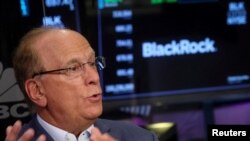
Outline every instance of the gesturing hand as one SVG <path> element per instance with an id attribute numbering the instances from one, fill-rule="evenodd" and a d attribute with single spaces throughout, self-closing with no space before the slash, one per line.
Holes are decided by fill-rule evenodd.
<path id="1" fill-rule="evenodd" d="M 22 125 L 21 120 L 20 122 L 19 120 L 15 122 L 13 126 L 8 126 L 6 129 L 6 136 L 5 141 L 31 141 L 31 139 L 32 139 L 34 135 L 34 130 L 32 129 L 28 129 L 18 140 L 18 135 L 21 129 Z M 43 135 L 42 135 L 35 141 L 46 141 L 46 137 Z"/>

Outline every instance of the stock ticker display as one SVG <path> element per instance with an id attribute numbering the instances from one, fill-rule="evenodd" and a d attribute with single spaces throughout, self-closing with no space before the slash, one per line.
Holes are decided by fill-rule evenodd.
<path id="1" fill-rule="evenodd" d="M 98 0 L 98 41 L 99 53 L 107 57 L 107 67 L 103 75 L 105 95 L 105 99 L 121 99 L 135 97 L 145 97 L 182 94 L 223 90 L 250 87 L 250 65 L 249 56 L 250 50 L 249 46 L 250 42 L 249 13 L 249 2 L 243 0 L 239 1 L 221 0 L 148 0 L 140 1 L 118 0 Z"/>

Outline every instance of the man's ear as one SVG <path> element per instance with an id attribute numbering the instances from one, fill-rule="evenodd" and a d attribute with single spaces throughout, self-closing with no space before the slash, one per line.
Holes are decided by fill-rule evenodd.
<path id="1" fill-rule="evenodd" d="M 33 79 L 29 79 L 25 81 L 25 87 L 27 94 L 31 101 L 35 103 L 37 106 L 41 107 L 45 107 L 47 104 L 47 98 L 45 94 L 43 92 L 42 84 L 37 80 Z"/>

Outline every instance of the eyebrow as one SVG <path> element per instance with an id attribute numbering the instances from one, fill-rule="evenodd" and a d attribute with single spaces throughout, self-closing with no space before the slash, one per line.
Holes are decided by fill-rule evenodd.
<path id="1" fill-rule="evenodd" d="M 79 61 L 79 59 L 78 58 L 74 58 L 70 60 L 65 64 L 64 68 L 65 67 L 66 67 L 72 64 L 79 63 L 77 64 L 82 63 L 86 63 L 84 62 Z M 93 51 L 85 61 L 88 62 L 90 60 L 95 58 L 95 54 Z"/>

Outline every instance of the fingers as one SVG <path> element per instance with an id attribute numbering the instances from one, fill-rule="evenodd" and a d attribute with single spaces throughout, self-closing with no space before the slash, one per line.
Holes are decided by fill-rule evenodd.
<path id="1" fill-rule="evenodd" d="M 29 129 L 26 131 L 25 131 L 23 135 L 18 139 L 18 135 L 21 130 L 22 126 L 21 120 L 20 122 L 19 120 L 15 122 L 13 126 L 8 126 L 6 129 L 6 136 L 5 141 L 31 141 L 31 140 L 34 136 L 35 133 L 33 129 Z M 41 135 L 36 141 L 46 141 L 46 139 L 45 135 Z"/>
<path id="2" fill-rule="evenodd" d="M 8 126 L 6 129 L 6 137 L 9 133 L 10 134 L 11 131 L 13 127 L 12 126 Z"/>
<path id="3" fill-rule="evenodd" d="M 25 132 L 18 141 L 31 141 L 34 136 L 35 133 L 34 130 L 30 128 L 31 129 L 29 129 L 26 131 Z M 38 137 L 36 141 L 46 141 L 46 139 L 45 135 L 42 135 Z"/>
<path id="4" fill-rule="evenodd" d="M 100 136 L 102 134 L 98 128 L 94 127 L 91 131 L 91 137 L 92 135 L 95 136 Z"/>
<path id="5" fill-rule="evenodd" d="M 20 138 L 19 141 L 30 141 L 34 135 L 34 130 L 33 129 L 29 129 L 26 131 L 25 132 Z"/>
<path id="6" fill-rule="evenodd" d="M 43 135 L 39 136 L 39 138 L 35 141 L 46 141 L 46 136 L 44 135 Z"/>
<path id="7" fill-rule="evenodd" d="M 21 121 L 19 121 L 19 120 L 15 122 L 13 126 L 8 126 L 6 129 L 6 136 L 5 141 L 16 141 L 17 139 L 18 133 L 20 132 L 21 128 L 22 125 L 20 124 L 22 124 Z"/>
<path id="8" fill-rule="evenodd" d="M 91 134 L 90 141 L 117 141 L 117 140 L 113 138 L 113 137 L 106 133 L 102 134 L 99 129 L 94 127 L 91 132 Z"/>

